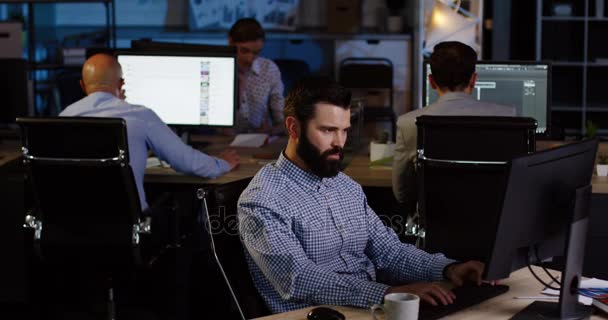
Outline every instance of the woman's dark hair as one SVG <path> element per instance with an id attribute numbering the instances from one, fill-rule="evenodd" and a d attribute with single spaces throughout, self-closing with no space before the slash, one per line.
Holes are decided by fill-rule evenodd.
<path id="1" fill-rule="evenodd" d="M 229 31 L 229 36 L 233 42 L 246 42 L 260 40 L 258 39 L 265 40 L 265 33 L 262 27 L 259 22 L 255 19 L 251 18 L 243 18 L 235 22 Z"/>

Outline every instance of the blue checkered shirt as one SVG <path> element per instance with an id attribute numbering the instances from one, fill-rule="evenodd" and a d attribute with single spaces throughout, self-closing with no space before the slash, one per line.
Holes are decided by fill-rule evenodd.
<path id="1" fill-rule="evenodd" d="M 252 278 L 259 292 L 272 312 L 278 313 L 319 304 L 348 305 L 358 307 L 366 307 L 381 302 L 389 285 L 376 282 L 376 271 L 383 271 L 390 275 L 391 282 L 402 283 L 443 280 L 443 268 L 453 261 L 440 254 L 431 255 L 408 244 L 401 243 L 392 229 L 385 226 L 368 205 L 361 186 L 342 173 L 332 178 L 321 178 L 300 168 L 281 154 L 277 162 L 263 167 L 256 175 L 241 196 L 238 203 L 239 228 Z"/>

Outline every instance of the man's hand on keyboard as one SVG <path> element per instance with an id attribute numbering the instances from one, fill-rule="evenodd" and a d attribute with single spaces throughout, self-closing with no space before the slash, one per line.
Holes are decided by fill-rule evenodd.
<path id="1" fill-rule="evenodd" d="M 481 285 L 482 281 L 482 275 L 485 265 L 481 262 L 472 260 L 467 262 L 461 263 L 457 263 L 451 264 L 447 266 L 444 272 L 446 278 L 451 281 L 457 286 L 462 286 L 466 282 L 472 282 Z"/>
<path id="2" fill-rule="evenodd" d="M 387 289 L 386 294 L 393 293 L 401 292 L 406 293 L 411 293 L 419 296 L 421 300 L 431 305 L 436 306 L 441 304 L 446 305 L 450 304 L 454 302 L 455 295 L 449 290 L 443 288 L 435 283 L 413 283 L 413 284 L 391 287 Z"/>

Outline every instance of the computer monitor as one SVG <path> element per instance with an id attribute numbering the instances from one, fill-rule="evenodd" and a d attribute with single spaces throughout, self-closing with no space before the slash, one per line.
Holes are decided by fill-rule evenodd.
<path id="1" fill-rule="evenodd" d="M 145 106 L 153 110 L 167 125 L 182 126 L 209 126 L 228 127 L 234 125 L 238 90 L 236 59 L 236 54 L 204 53 L 206 52 L 189 53 L 129 52 L 118 52 L 117 58 L 122 67 L 126 101 L 132 104 Z"/>
<path id="2" fill-rule="evenodd" d="M 514 107 L 517 111 L 517 115 L 536 119 L 538 123 L 537 134 L 541 135 L 548 134 L 550 122 L 550 107 L 551 103 L 550 92 L 551 66 L 544 62 L 483 62 L 476 63 L 476 71 L 478 76 L 473 95 L 478 100 Z M 424 73 L 423 100 L 424 106 L 430 105 L 438 99 L 437 92 L 431 88 L 428 77 L 431 72 L 430 61 L 425 61 L 423 69 Z"/>
<path id="3" fill-rule="evenodd" d="M 551 304 L 535 303 L 523 311 L 523 314 L 535 313 L 544 314 L 552 314 L 561 318 L 568 316 L 579 315 L 584 312 L 578 304 L 577 291 L 581 274 L 589 211 L 591 188 L 591 179 L 599 141 L 593 139 L 513 159 L 510 163 L 507 185 L 492 251 L 486 266 L 485 279 L 492 280 L 507 278 L 510 272 L 535 262 L 540 262 L 550 257 L 561 256 L 565 257 L 565 265 L 562 271 L 560 300 L 559 304 Z"/>
<path id="4" fill-rule="evenodd" d="M 9 124 L 14 124 L 16 117 L 26 116 L 28 113 L 30 99 L 29 98 L 27 67 L 27 63 L 24 59 L 12 58 L 2 58 L 0 61 L 0 70 L 2 70 L 2 77 L 0 77 L 0 97 L 2 97 L 0 104 L 0 126 L 6 126 Z"/>

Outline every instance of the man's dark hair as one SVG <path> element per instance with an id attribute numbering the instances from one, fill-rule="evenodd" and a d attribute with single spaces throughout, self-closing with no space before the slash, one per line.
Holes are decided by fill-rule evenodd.
<path id="1" fill-rule="evenodd" d="M 243 18 L 235 22 L 229 31 L 229 36 L 233 42 L 246 42 L 260 40 L 265 40 L 265 33 L 262 27 L 259 22 L 255 19 L 251 18 Z"/>
<path id="2" fill-rule="evenodd" d="M 439 87 L 443 89 L 448 89 L 451 91 L 459 91 L 464 89 L 468 84 L 475 70 L 475 66 L 477 58 L 476 52 L 469 46 L 460 42 L 452 41 L 439 43 L 435 46 L 430 58 L 431 72 L 434 80 Z"/>
<path id="3" fill-rule="evenodd" d="M 292 116 L 305 125 L 315 114 L 315 105 L 318 103 L 327 103 L 341 107 L 345 109 L 350 109 L 351 95 L 350 91 L 330 78 L 325 76 L 309 76 L 299 81 L 290 91 L 285 101 L 284 112 L 284 117 Z"/>

